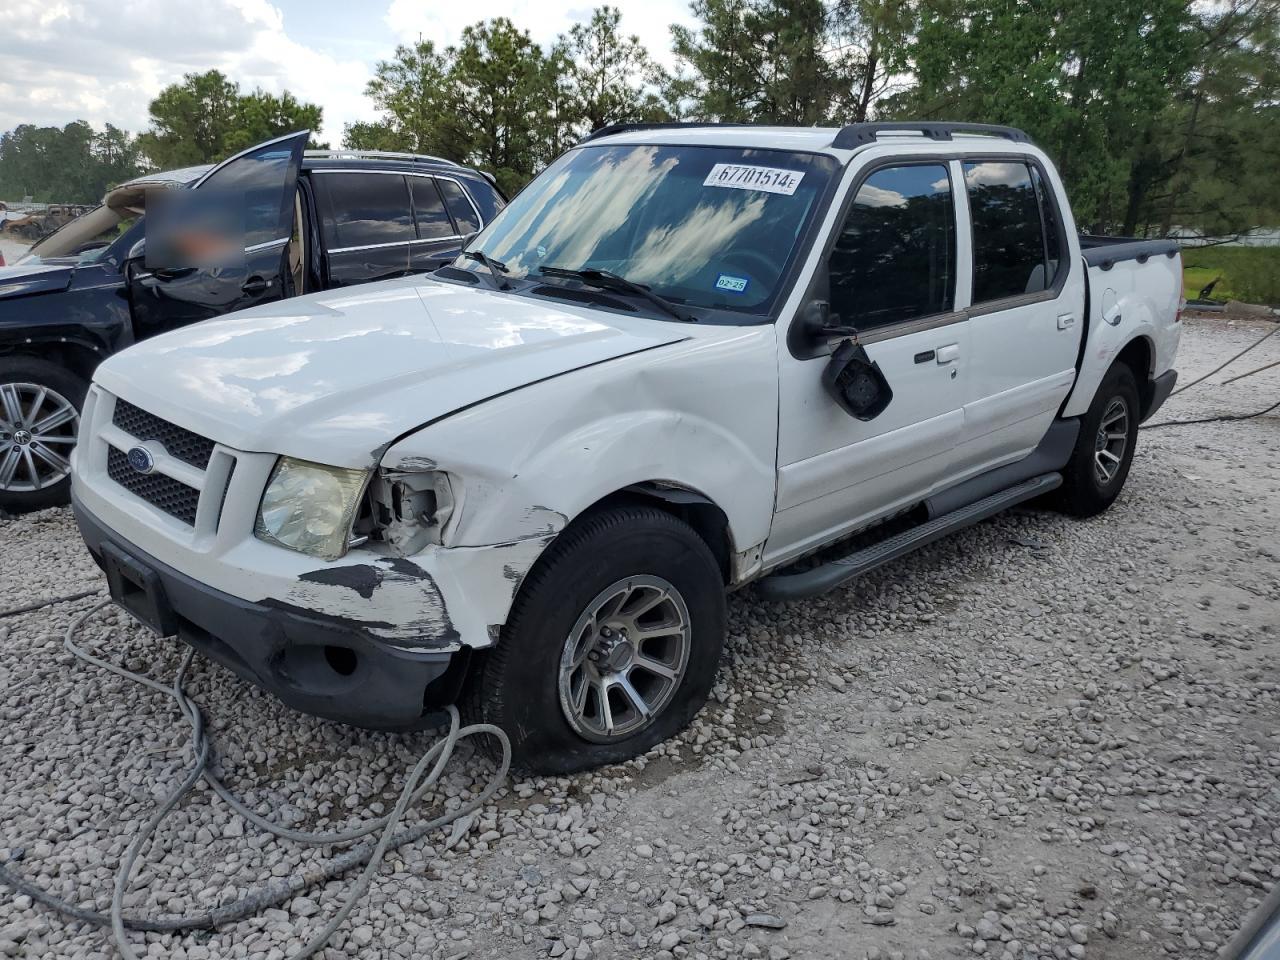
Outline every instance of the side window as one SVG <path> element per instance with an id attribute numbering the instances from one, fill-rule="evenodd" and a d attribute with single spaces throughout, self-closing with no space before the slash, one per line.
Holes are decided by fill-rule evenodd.
<path id="1" fill-rule="evenodd" d="M 216 169 L 200 186 L 201 190 L 225 192 L 228 197 L 242 198 L 246 247 L 288 238 L 290 232 L 293 212 L 293 198 L 305 136 L 296 136 L 291 139 L 258 147 Z"/>
<path id="2" fill-rule="evenodd" d="M 455 230 L 432 177 L 407 177 L 411 191 L 418 239 L 435 239 L 453 236 Z"/>
<path id="3" fill-rule="evenodd" d="M 954 208 L 948 169 L 944 164 L 913 164 L 880 169 L 871 174 L 857 190 L 854 202 L 828 261 L 831 305 L 843 323 L 866 329 L 952 310 L 954 303 L 954 268 L 956 252 Z"/>
<path id="4" fill-rule="evenodd" d="M 405 178 L 399 175 L 364 173 L 336 173 L 317 176 L 328 199 L 323 218 L 326 241 L 331 250 L 361 246 L 412 241 L 416 235 Z"/>
<path id="5" fill-rule="evenodd" d="M 460 233 L 465 235 L 480 230 L 481 226 L 477 215 L 468 196 L 456 181 L 441 178 L 437 182 L 440 190 Z"/>
<path id="6" fill-rule="evenodd" d="M 1040 292 L 1051 285 L 1047 267 L 1047 255 L 1039 201 L 1027 164 L 1020 162 L 965 162 L 964 169 L 973 226 L 974 258 L 973 298 L 975 304 L 1007 297 Z"/>
<path id="7" fill-rule="evenodd" d="M 1045 250 L 1047 266 L 1046 286 L 1051 287 L 1055 281 L 1062 262 L 1061 244 L 1062 240 L 1056 204 L 1052 194 L 1039 169 L 1033 166 L 1031 169 L 1040 205 L 1045 238 Z"/>

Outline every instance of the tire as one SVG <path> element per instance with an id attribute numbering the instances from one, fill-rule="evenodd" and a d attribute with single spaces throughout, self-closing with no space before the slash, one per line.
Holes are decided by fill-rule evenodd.
<path id="1" fill-rule="evenodd" d="M 0 509 L 10 512 L 23 512 L 68 503 L 70 494 L 69 466 L 64 470 L 43 457 L 41 451 L 66 461 L 73 445 L 88 385 L 84 380 L 67 370 L 42 358 L 18 355 L 0 358 Z M 72 417 L 46 429 L 42 435 L 33 438 L 28 428 L 58 412 L 66 413 L 68 409 L 75 411 Z M 12 422 L 16 411 L 19 423 Z"/>
<path id="2" fill-rule="evenodd" d="M 726 628 L 725 589 L 719 565 L 704 541 L 682 520 L 649 506 L 619 506 L 587 516 L 564 531 L 525 578 L 497 645 L 471 673 L 463 712 L 501 727 L 511 740 L 514 766 L 531 773 L 561 774 L 631 759 L 683 729 L 706 701 L 717 671 Z M 668 630 L 683 613 L 686 628 L 635 642 L 636 629 Z M 648 720 L 635 706 L 619 676 L 651 707 Z M 615 730 L 609 735 L 599 696 L 602 687 Z M 668 669 L 669 677 L 648 671 L 645 662 Z M 654 609 L 627 620 L 651 602 Z M 609 606 L 622 596 L 617 613 Z"/>
<path id="3" fill-rule="evenodd" d="M 1063 474 L 1060 502 L 1065 512 L 1078 517 L 1094 516 L 1108 509 L 1121 492 L 1131 466 L 1138 432 L 1139 398 L 1136 380 L 1128 365 L 1117 364 L 1108 371 L 1082 421 L 1075 448 Z"/>

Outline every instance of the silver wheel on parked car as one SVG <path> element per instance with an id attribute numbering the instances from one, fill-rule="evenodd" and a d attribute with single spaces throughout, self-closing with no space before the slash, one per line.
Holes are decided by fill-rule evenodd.
<path id="1" fill-rule="evenodd" d="M 23 382 L 0 383 L 0 490 L 11 492 L 31 492 L 43 490 L 61 482 L 70 475 L 69 452 L 75 443 L 79 417 L 75 404 L 55 390 L 42 384 Z"/>
<path id="2" fill-rule="evenodd" d="M 1094 466 L 1098 483 L 1102 485 L 1109 484 L 1116 475 L 1124 461 L 1124 455 L 1128 445 L 1129 421 L 1130 415 L 1128 405 L 1124 397 L 1116 395 L 1108 404 L 1100 421 L 1095 439 Z"/>
<path id="3" fill-rule="evenodd" d="M 691 646 L 691 619 L 684 599 L 673 585 L 660 577 L 644 575 L 619 580 L 601 591 L 580 615 L 565 642 L 561 658 L 558 689 L 562 710 L 570 726 L 585 739 L 600 743 L 626 738 L 649 725 L 667 707 L 684 676 Z"/>

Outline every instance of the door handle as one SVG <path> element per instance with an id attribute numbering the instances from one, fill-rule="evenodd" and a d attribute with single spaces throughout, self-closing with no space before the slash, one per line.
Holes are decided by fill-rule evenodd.
<path id="1" fill-rule="evenodd" d="M 266 292 L 271 286 L 271 281 L 259 275 L 254 275 L 247 278 L 242 285 L 242 292 L 251 295 L 257 295 Z"/>
<path id="2" fill-rule="evenodd" d="M 951 363 L 957 360 L 960 354 L 960 349 L 958 344 L 950 344 L 936 349 L 936 361 L 939 365 L 943 365 Z"/>
<path id="3" fill-rule="evenodd" d="M 1067 330 L 1074 326 L 1075 320 L 1074 315 L 1070 314 L 1062 314 L 1057 317 L 1057 329 L 1062 330 Z"/>

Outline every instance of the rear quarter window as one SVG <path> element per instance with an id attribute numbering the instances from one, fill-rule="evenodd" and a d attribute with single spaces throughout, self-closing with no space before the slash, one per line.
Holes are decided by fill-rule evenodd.
<path id="1" fill-rule="evenodd" d="M 439 178 L 437 184 L 444 199 L 447 207 L 460 233 L 465 235 L 479 230 L 481 226 L 476 210 L 467 194 L 456 180 Z"/>

